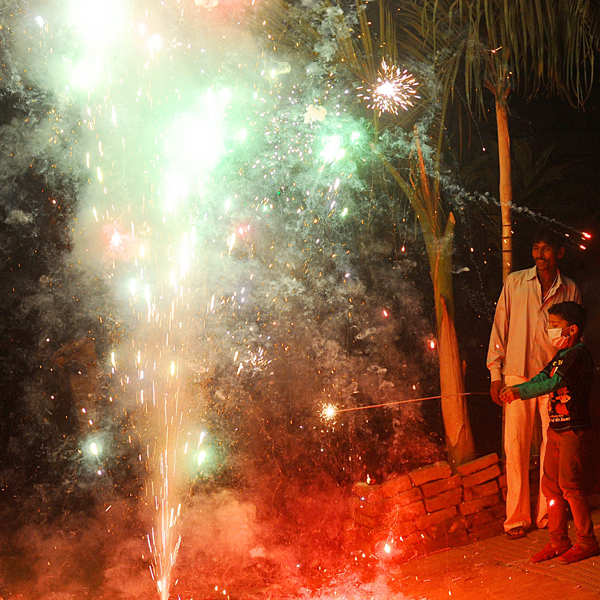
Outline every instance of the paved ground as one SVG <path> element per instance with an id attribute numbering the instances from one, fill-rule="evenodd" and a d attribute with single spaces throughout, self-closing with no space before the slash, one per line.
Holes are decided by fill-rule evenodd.
<path id="1" fill-rule="evenodd" d="M 464 547 L 452 549 L 406 563 L 391 570 L 391 587 L 412 600 L 447 600 L 451 598 L 459 600 L 562 600 L 573 598 L 584 600 L 600 599 L 600 556 L 570 565 L 563 565 L 554 560 L 538 564 L 529 563 L 529 556 L 547 542 L 548 535 L 546 530 L 535 530 L 520 540 L 512 540 L 503 535 L 481 541 Z M 594 510 L 595 533 L 600 538 L 600 510 Z"/>

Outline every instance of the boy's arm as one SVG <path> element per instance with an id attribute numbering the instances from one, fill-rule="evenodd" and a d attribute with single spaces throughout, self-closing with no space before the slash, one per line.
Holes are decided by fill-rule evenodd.
<path id="1" fill-rule="evenodd" d="M 514 386 L 518 391 L 521 399 L 527 399 L 547 394 L 559 387 L 563 381 L 563 377 L 559 374 L 558 369 L 551 378 L 547 372 L 543 370 L 527 382 Z"/>

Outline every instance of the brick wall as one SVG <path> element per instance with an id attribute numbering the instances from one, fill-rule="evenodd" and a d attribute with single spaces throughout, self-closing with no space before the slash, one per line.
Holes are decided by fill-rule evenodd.
<path id="1" fill-rule="evenodd" d="M 377 485 L 370 485 L 363 482 L 354 484 L 350 501 L 351 517 L 347 530 L 349 543 L 368 552 L 393 554 L 397 558 L 408 558 L 448 547 L 461 545 L 501 533 L 505 510 L 504 502 L 506 485 L 500 466 L 498 456 L 494 453 L 479 458 L 458 467 L 454 474 L 447 462 L 440 462 L 397 476 Z"/>

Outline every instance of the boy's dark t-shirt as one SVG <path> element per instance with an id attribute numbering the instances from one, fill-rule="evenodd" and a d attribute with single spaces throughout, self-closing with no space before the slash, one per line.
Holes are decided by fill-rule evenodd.
<path id="1" fill-rule="evenodd" d="M 556 431 L 566 431 L 591 427 L 591 421 L 589 407 L 589 402 L 594 370 L 593 358 L 585 345 L 581 342 L 572 347 L 559 351 L 542 371 L 551 379 L 557 372 L 561 380 L 559 385 L 549 393 L 549 402 L 548 406 L 550 422 L 549 427 Z"/>

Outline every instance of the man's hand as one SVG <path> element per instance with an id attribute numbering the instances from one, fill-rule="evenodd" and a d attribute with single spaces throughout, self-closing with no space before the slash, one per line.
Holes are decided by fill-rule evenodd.
<path id="1" fill-rule="evenodd" d="M 502 380 L 491 381 L 490 388 L 490 395 L 493 402 L 500 406 L 504 406 L 500 399 L 500 392 L 503 388 L 503 384 Z"/>
<path id="2" fill-rule="evenodd" d="M 520 399 L 520 395 L 519 390 L 515 387 L 506 387 L 501 390 L 500 395 L 500 400 L 502 404 L 511 403 L 512 401 Z"/>

